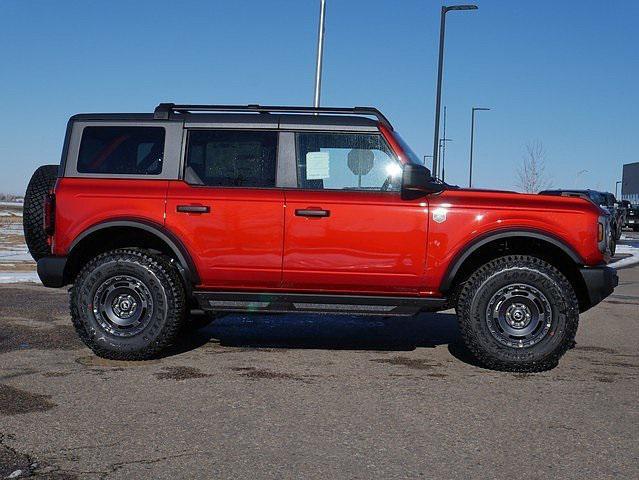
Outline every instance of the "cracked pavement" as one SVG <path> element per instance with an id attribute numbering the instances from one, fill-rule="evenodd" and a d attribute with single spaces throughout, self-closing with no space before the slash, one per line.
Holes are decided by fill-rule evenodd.
<path id="1" fill-rule="evenodd" d="M 639 267 L 620 271 L 621 284 L 612 297 L 582 316 L 575 349 L 568 352 L 556 369 L 539 374 L 516 374 L 487 371 L 469 364 L 457 344 L 458 333 L 453 313 L 425 314 L 413 319 L 316 315 L 228 315 L 187 337 L 165 358 L 143 362 L 107 361 L 96 357 L 76 339 L 67 314 L 67 292 L 26 285 L 3 285 L 0 293 L 0 479 L 22 469 L 21 476 L 49 479 L 212 478 L 361 478 L 486 478 L 514 476 L 524 478 L 638 478 L 639 395 Z"/>

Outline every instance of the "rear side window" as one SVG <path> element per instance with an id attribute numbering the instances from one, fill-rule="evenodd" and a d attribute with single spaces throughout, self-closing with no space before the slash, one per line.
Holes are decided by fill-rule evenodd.
<path id="1" fill-rule="evenodd" d="M 194 130 L 189 132 L 185 176 L 187 182 L 201 185 L 225 187 L 249 187 L 260 188 L 275 187 L 277 139 L 277 132 L 267 131 L 203 130 Z"/>
<path id="2" fill-rule="evenodd" d="M 297 166 L 298 184 L 300 188 L 314 190 L 400 191 L 402 168 L 381 135 L 357 133 L 350 134 L 332 133 L 297 133 L 296 137 L 297 143 Z"/>
<path id="3" fill-rule="evenodd" d="M 84 127 L 82 135 L 77 166 L 78 173 L 88 173 L 121 175 L 159 175 L 162 171 L 162 166 L 164 154 L 165 129 L 160 127 L 97 126 L 95 127 Z"/>

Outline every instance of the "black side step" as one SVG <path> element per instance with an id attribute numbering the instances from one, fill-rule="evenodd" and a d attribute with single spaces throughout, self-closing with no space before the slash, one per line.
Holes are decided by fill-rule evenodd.
<path id="1" fill-rule="evenodd" d="M 420 311 L 433 311 L 440 310 L 446 303 L 446 298 L 375 296 L 360 295 L 356 296 L 313 294 L 291 294 L 236 292 L 219 292 L 197 291 L 193 293 L 201 309 L 215 311 L 256 312 L 294 312 L 373 315 L 393 316 L 402 315 L 412 315 Z"/>

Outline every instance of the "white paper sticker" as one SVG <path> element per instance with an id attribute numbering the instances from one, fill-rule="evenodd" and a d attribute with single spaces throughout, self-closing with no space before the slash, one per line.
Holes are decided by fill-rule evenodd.
<path id="1" fill-rule="evenodd" d="M 309 180 L 324 179 L 329 178 L 329 152 L 308 152 L 306 155 L 306 179 Z"/>

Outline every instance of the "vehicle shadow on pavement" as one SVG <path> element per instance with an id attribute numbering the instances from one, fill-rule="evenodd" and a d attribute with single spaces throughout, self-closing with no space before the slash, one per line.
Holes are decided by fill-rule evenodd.
<path id="1" fill-rule="evenodd" d="M 215 320 L 211 324 L 182 337 L 172 352 L 166 352 L 171 355 L 194 349 L 212 340 L 218 340 L 221 346 L 264 348 L 382 350 L 409 351 L 419 347 L 432 347 L 459 343 L 459 332 L 456 315 L 449 313 L 426 313 L 411 317 L 384 317 L 341 315 L 271 314 L 229 314 Z"/>

